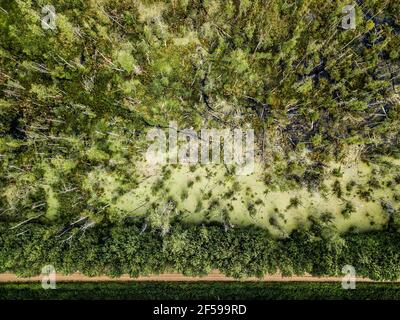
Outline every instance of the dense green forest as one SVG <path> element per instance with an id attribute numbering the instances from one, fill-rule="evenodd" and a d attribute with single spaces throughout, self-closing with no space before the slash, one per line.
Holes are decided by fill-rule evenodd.
<path id="1" fill-rule="evenodd" d="M 400 2 L 396 0 L 360 0 L 354 2 L 356 26 L 353 30 L 341 26 L 347 1 L 178 0 L 166 1 L 134 0 L 52 0 L 55 28 L 43 28 L 45 0 L 0 0 L 0 270 L 26 275 L 38 274 L 44 265 L 53 264 L 58 272 L 136 276 L 173 270 L 186 274 L 204 275 L 214 268 L 235 277 L 281 272 L 289 274 L 339 275 L 343 265 L 352 264 L 360 275 L 380 280 L 400 278 L 400 129 Z M 171 164 L 152 166 L 143 159 L 150 142 L 146 138 L 150 129 L 168 128 L 170 121 L 182 128 L 254 129 L 256 169 L 250 176 L 236 176 L 228 165 Z"/>

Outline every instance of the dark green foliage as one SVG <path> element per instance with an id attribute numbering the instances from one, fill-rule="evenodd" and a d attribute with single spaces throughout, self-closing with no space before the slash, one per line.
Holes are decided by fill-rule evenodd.
<path id="1" fill-rule="evenodd" d="M 345 206 L 344 207 L 341 212 L 341 213 L 345 219 L 348 219 L 355 210 L 354 205 L 350 202 L 346 202 Z"/>
<path id="2" fill-rule="evenodd" d="M 357 283 L 356 290 L 343 290 L 340 283 L 316 282 L 292 282 L 288 283 L 282 282 L 273 283 L 253 282 L 122 282 L 111 282 L 104 283 L 98 282 L 96 283 L 57 283 L 57 290 L 43 290 L 40 284 L 32 283 L 6 284 L 0 284 L 0 300 L 7 300 L 85 300 L 106 300 L 110 299 L 137 300 L 198 300 L 203 299 L 214 300 L 218 299 L 231 300 L 309 300 L 319 299 L 352 300 L 400 300 L 400 286 L 396 283 Z"/>
<path id="3" fill-rule="evenodd" d="M 341 198 L 342 196 L 342 191 L 340 183 L 337 179 L 333 184 L 332 187 L 332 189 L 333 193 L 337 196 L 335 197 Z"/>
<path id="4" fill-rule="evenodd" d="M 287 208 L 288 209 L 293 208 L 297 208 L 301 205 L 301 201 L 300 198 L 296 197 L 294 197 L 290 199 L 290 202 Z"/>
<path id="5" fill-rule="evenodd" d="M 245 228 L 224 230 L 221 226 L 172 225 L 169 234 L 162 236 L 156 232 L 142 232 L 136 225 L 97 227 L 87 230 L 84 237 L 62 242 L 56 236 L 56 229 L 34 224 L 29 226 L 29 231 L 18 236 L 3 223 L 0 227 L 0 272 L 14 272 L 21 275 L 30 275 L 39 274 L 43 265 L 52 264 L 59 273 L 70 273 L 79 271 L 87 275 L 99 275 L 104 274 L 112 276 L 128 274 L 134 277 L 141 275 L 156 274 L 172 270 L 188 275 L 204 275 L 216 268 L 226 275 L 236 277 L 261 276 L 279 271 L 286 275 L 301 275 L 306 272 L 315 275 L 341 275 L 341 268 L 347 264 L 354 265 L 357 275 L 377 280 L 392 280 L 400 278 L 400 233 L 387 231 L 339 236 L 330 234 L 323 225 L 310 231 L 296 230 L 287 239 L 278 240 L 271 237 L 267 231 L 257 228 Z"/>

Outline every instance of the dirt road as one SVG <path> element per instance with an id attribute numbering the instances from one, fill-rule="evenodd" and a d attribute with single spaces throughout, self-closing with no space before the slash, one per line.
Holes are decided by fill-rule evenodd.
<path id="1" fill-rule="evenodd" d="M 105 276 L 90 277 L 77 273 L 69 275 L 56 274 L 56 280 L 60 282 L 84 282 L 117 281 L 237 281 L 237 280 L 223 275 L 219 271 L 215 270 L 205 277 L 191 277 L 176 273 L 168 273 L 157 275 L 144 276 L 137 278 L 131 278 L 127 275 L 117 278 L 113 278 Z M 309 275 L 289 277 L 283 277 L 279 274 L 266 276 L 262 279 L 252 278 L 245 278 L 240 281 L 255 281 L 272 282 L 276 281 L 289 282 L 301 281 L 302 282 L 342 282 L 342 277 L 313 277 Z M 41 281 L 41 276 L 26 278 L 21 278 L 9 273 L 0 274 L 0 282 L 37 282 Z M 357 281 L 370 282 L 371 280 L 363 278 L 357 278 Z"/>

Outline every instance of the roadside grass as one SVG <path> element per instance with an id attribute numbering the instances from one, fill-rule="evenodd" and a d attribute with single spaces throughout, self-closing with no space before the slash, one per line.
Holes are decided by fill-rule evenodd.
<path id="1" fill-rule="evenodd" d="M 184 299 L 188 300 L 207 299 L 251 300 L 346 300 L 400 300 L 400 283 L 357 283 L 355 290 L 343 290 L 340 283 L 322 282 L 272 282 L 268 283 L 254 282 L 123 282 L 102 282 L 92 283 L 76 282 L 74 283 L 57 283 L 57 290 L 44 290 L 39 283 L 8 283 L 0 284 L 0 300 L 143 300 L 175 300 Z"/>

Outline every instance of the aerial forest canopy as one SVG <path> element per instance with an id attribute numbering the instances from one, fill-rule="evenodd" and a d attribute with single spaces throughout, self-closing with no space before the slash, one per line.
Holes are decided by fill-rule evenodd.
<path id="1" fill-rule="evenodd" d="M 53 264 L 59 272 L 119 275 L 125 273 L 135 276 L 172 270 L 202 276 L 214 268 L 234 277 L 272 273 L 336 275 L 345 264 L 354 265 L 360 274 L 376 279 L 395 279 L 400 277 L 400 82 L 400 2 L 396 0 L 335 1 L 315 0 L 241 0 L 183 0 L 161 1 L 138 0 L 0 0 L 0 272 L 8 271 L 26 275 L 39 273 L 44 264 Z M 149 164 L 145 158 L 150 130 L 157 128 L 168 131 L 171 123 L 199 132 L 205 128 L 254 130 L 255 170 L 247 175 L 236 175 L 232 167 L 222 164 Z M 352 3 L 355 26 L 343 28 L 344 8 Z"/>

